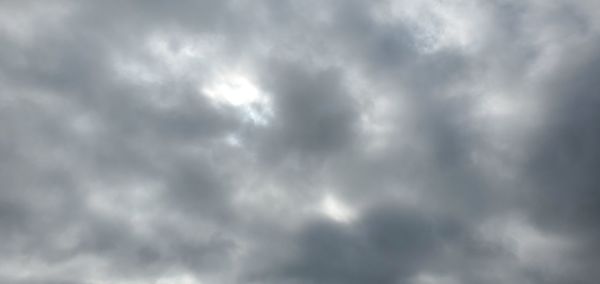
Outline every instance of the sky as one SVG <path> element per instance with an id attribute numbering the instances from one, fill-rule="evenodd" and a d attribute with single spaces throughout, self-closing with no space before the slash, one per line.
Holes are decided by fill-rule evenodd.
<path id="1" fill-rule="evenodd" d="M 0 2 L 0 282 L 10 284 L 141 284 L 506 284 L 595 284 L 600 277 L 600 2 L 594 0 L 293 0 L 67 1 L 4 0 Z"/>

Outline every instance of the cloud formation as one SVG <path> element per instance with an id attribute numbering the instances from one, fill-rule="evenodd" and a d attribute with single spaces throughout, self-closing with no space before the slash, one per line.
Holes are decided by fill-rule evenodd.
<path id="1" fill-rule="evenodd" d="M 600 276 L 600 182 L 596 172 L 600 167 L 599 88 L 596 78 L 600 70 L 600 6 L 594 1 L 533 0 L 371 1 L 313 0 L 305 1 L 82 1 L 5 1 L 0 4 L 0 264 L 0 283 L 381 283 L 434 284 L 473 283 L 595 283 Z"/>

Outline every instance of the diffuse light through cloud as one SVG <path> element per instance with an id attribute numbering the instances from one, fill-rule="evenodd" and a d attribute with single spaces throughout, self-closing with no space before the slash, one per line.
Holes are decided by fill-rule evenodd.
<path id="1" fill-rule="evenodd" d="M 88 283 L 351 284 L 598 283 L 600 255 L 598 175 L 600 135 L 597 112 L 600 35 L 597 0 L 507 0 L 341 1 L 335 0 L 291 1 L 66 1 L 0 1 L 0 283 Z"/>

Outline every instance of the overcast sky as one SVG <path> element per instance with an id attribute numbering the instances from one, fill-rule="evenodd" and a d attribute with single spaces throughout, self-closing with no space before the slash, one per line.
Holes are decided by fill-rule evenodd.
<path id="1" fill-rule="evenodd" d="M 217 284 L 595 284 L 600 278 L 600 3 L 596 0 L 360 0 L 64 1 L 1 0 L 0 5 L 0 284 L 94 284 L 98 283 Z"/>

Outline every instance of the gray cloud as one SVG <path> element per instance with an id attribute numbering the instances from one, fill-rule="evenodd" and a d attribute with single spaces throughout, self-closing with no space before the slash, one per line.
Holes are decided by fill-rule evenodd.
<path id="1" fill-rule="evenodd" d="M 599 259 L 598 158 L 597 96 L 599 6 L 592 1 L 379 1 L 183 1 L 176 4 L 157 1 L 54 1 L 4 1 L 0 9 L 0 282 L 13 283 L 435 283 L 596 283 Z"/>

